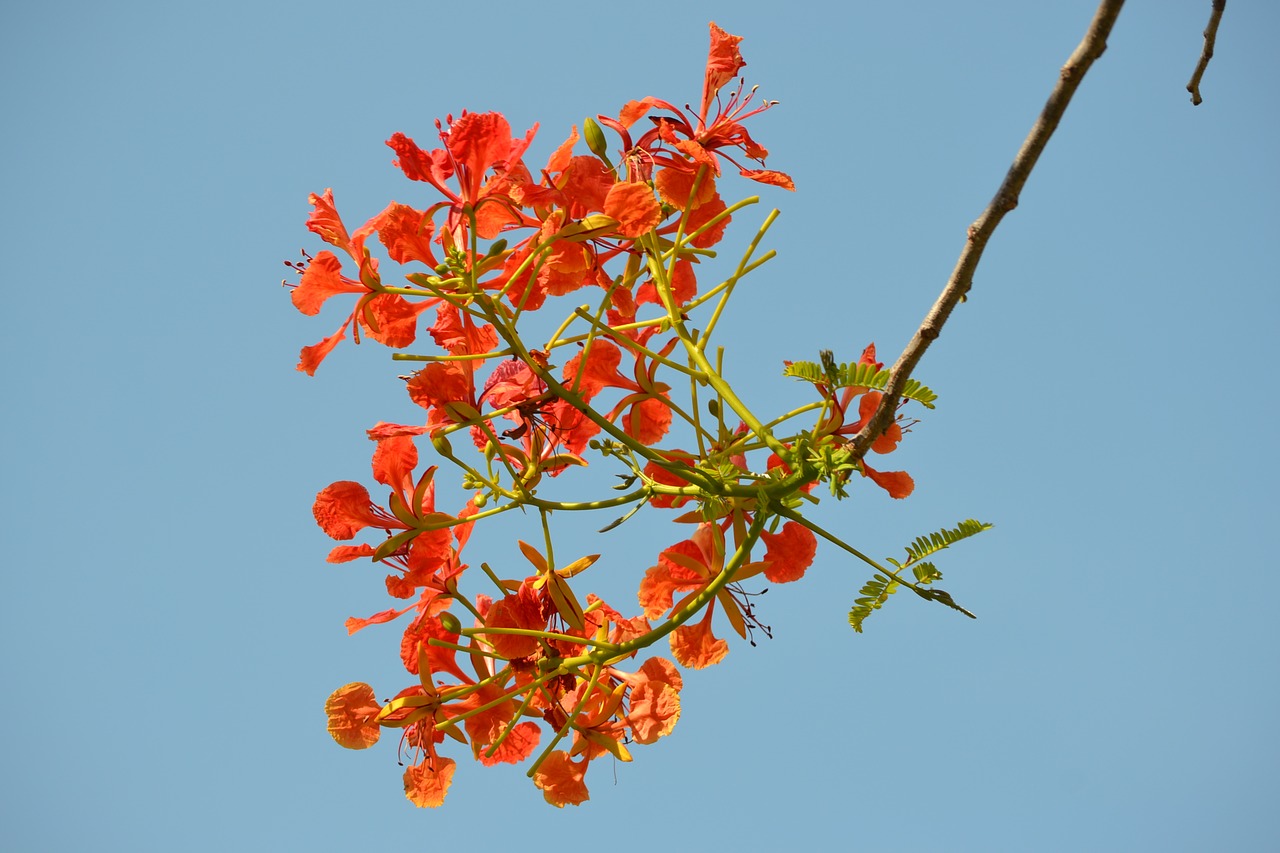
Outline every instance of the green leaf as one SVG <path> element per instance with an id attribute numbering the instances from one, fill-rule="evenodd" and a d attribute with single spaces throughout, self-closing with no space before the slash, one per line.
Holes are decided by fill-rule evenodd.
<path id="1" fill-rule="evenodd" d="M 915 576 L 917 583 L 924 584 L 929 584 L 942 578 L 941 572 L 930 562 L 921 562 L 912 566 L 912 570 Z"/>
<path id="2" fill-rule="evenodd" d="M 875 610 L 879 609 L 896 590 L 900 586 L 898 582 L 882 575 L 877 574 L 862 587 L 860 594 L 849 613 L 848 618 L 850 624 L 856 632 L 861 633 L 864 620 Z"/>
<path id="3" fill-rule="evenodd" d="M 836 365 L 800 361 L 784 366 L 783 376 L 789 376 L 816 384 L 829 384 L 834 383 L 834 387 L 863 387 L 882 392 L 886 387 L 892 371 L 885 369 L 879 369 L 873 364 L 852 363 Z M 915 379 L 907 379 L 900 397 L 918 402 L 931 410 L 938 397 L 935 393 Z"/>
<path id="4" fill-rule="evenodd" d="M 975 615 L 955 602 L 949 593 L 939 589 L 925 587 L 942 578 L 942 574 L 933 563 L 923 559 L 955 543 L 989 529 L 993 525 L 969 519 L 959 523 L 954 529 L 945 529 L 920 537 L 906 547 L 907 558 L 904 563 L 888 557 L 886 561 L 894 567 L 894 575 L 910 568 L 914 576 L 914 585 L 905 580 L 899 581 L 883 572 L 877 574 L 863 586 L 849 614 L 849 623 L 860 634 L 864 620 L 875 610 L 879 609 L 900 584 L 905 584 L 920 597 L 931 601 L 935 601 L 975 619 Z"/>
<path id="5" fill-rule="evenodd" d="M 919 537 L 910 545 L 906 546 L 908 559 L 905 565 L 909 565 L 946 548 L 958 541 L 971 537 L 991 528 L 991 524 L 984 523 L 969 519 L 959 523 L 955 529 L 943 529 L 935 533 Z"/>

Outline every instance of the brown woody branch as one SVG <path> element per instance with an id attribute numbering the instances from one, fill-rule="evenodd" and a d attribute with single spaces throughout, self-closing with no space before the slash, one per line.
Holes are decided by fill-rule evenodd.
<path id="1" fill-rule="evenodd" d="M 1211 17 L 1203 33 L 1204 39 L 1204 44 L 1201 56 L 1186 89 L 1190 92 L 1193 105 L 1199 105 L 1203 101 L 1199 89 L 1200 82 L 1209 62 L 1213 56 L 1217 31 L 1223 14 L 1225 10 L 1226 0 L 1213 0 L 1212 5 Z"/>
<path id="2" fill-rule="evenodd" d="M 1070 101 L 1091 65 L 1106 50 L 1106 40 L 1123 5 L 1123 0 L 1102 0 L 1083 39 L 1061 70 L 1059 79 L 1039 117 L 1015 158 L 1001 185 L 988 206 L 968 230 L 968 239 L 946 286 L 893 367 L 881 401 L 873 416 L 852 440 L 854 457 L 861 459 L 874 441 L 893 421 L 902 391 L 912 372 L 933 340 L 937 339 L 950 314 L 971 288 L 975 271 L 987 243 L 1005 214 L 1017 207 L 1020 193 L 1045 146 L 1057 127 Z"/>

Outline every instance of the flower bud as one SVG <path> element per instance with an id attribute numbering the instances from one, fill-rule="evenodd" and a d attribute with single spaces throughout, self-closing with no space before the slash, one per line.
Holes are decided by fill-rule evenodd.
<path id="1" fill-rule="evenodd" d="M 584 119 L 583 126 L 585 140 L 590 151 L 608 164 L 608 147 L 606 138 L 600 125 L 593 119 L 589 117 Z"/>

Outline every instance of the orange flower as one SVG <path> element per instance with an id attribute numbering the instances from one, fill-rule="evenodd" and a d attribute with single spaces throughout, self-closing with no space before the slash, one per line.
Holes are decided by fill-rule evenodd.
<path id="1" fill-rule="evenodd" d="M 715 523 L 702 523 L 691 539 L 685 540 L 661 552 L 658 564 L 647 571 L 639 589 L 639 602 L 648 618 L 659 618 L 669 610 L 675 611 L 723 572 L 725 547 L 723 534 Z M 727 617 L 742 636 L 747 635 L 743 610 L 729 589 L 721 587 L 714 601 L 710 602 L 700 623 L 682 625 L 671 633 L 669 640 L 673 655 L 682 665 L 701 668 L 720 662 L 728 652 L 728 644 L 712 634 L 711 621 L 717 601 L 725 608 Z M 680 602 L 674 602 L 676 592 L 688 593 Z"/>
<path id="2" fill-rule="evenodd" d="M 551 607 L 541 591 L 535 589 L 529 581 L 535 579 L 525 579 L 516 593 L 508 595 L 494 603 L 486 616 L 485 625 L 492 628 L 510 628 L 534 630 L 546 630 Z M 483 636 L 496 653 L 510 660 L 530 657 L 538 653 L 542 646 L 537 638 L 528 636 L 496 633 L 487 633 Z"/>
<path id="3" fill-rule="evenodd" d="M 468 718 L 463 724 L 470 739 L 474 754 L 486 767 L 498 763 L 518 763 L 532 754 L 540 739 L 540 730 L 537 724 L 527 721 L 511 726 L 519 711 L 519 704 L 513 700 L 501 701 L 484 711 Z M 489 684 L 468 696 L 465 701 L 449 707 L 452 713 L 461 713 L 471 711 L 501 699 L 505 692 L 503 688 L 493 684 Z M 491 745 L 505 734 L 506 738 L 492 756 L 485 755 Z M 512 728 L 512 732 L 506 733 L 508 727 Z"/>

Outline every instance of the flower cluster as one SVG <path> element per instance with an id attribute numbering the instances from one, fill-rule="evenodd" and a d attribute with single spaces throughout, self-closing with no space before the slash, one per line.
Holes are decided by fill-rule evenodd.
<path id="1" fill-rule="evenodd" d="M 743 124 L 773 106 L 742 85 L 739 40 L 714 24 L 698 110 L 654 98 L 635 99 L 574 129 L 536 173 L 524 162 L 537 128 L 519 136 L 499 113 L 463 113 L 436 123 L 440 147 L 425 149 L 400 132 L 387 141 L 406 178 L 428 184 L 437 200 L 423 209 L 395 202 L 353 231 L 344 224 L 329 190 L 313 196 L 308 228 L 332 248 L 288 265 L 301 276 L 291 289 L 293 304 L 305 314 L 317 314 L 330 298 L 355 298 L 350 312 L 332 335 L 302 350 L 298 369 L 312 375 L 350 331 L 399 350 L 416 343 L 423 325 L 437 351 L 395 356 L 420 366 L 404 378 L 408 398 L 424 411 L 418 422 L 374 425 L 372 478 L 389 492 L 380 505 L 360 482 L 338 481 L 318 493 L 313 514 L 325 533 L 341 543 L 328 554 L 333 564 L 367 559 L 387 571 L 384 585 L 398 606 L 347 623 L 349 632 L 403 618 L 402 663 L 416 681 L 382 702 L 367 683 L 348 684 L 333 693 L 326 706 L 331 734 L 345 748 L 364 749 L 393 727 L 413 757 L 404 776 L 406 796 L 418 806 L 439 806 L 449 789 L 456 762 L 442 753 L 447 736 L 484 764 L 530 762 L 529 776 L 556 807 L 585 801 L 588 764 L 604 754 L 629 762 L 631 745 L 652 743 L 671 732 L 680 716 L 682 676 L 670 659 L 637 655 L 665 637 L 675 662 L 694 669 L 719 663 L 730 649 L 713 622 L 749 641 L 763 625 L 743 583 L 760 577 L 774 584 L 799 580 L 814 561 L 818 535 L 841 543 L 802 515 L 816 483 L 828 482 L 840 497 L 852 472 L 868 478 L 899 499 L 914 488 L 905 472 L 879 472 L 850 452 L 850 440 L 879 407 L 884 378 L 871 347 L 855 365 L 788 365 L 788 374 L 813 383 L 818 400 L 767 422 L 754 414 L 707 355 L 709 338 L 737 281 L 773 255 L 756 256 L 758 236 L 730 277 L 708 282 L 707 266 L 733 217 L 757 199 L 728 204 L 719 192 L 727 170 L 767 187 L 794 189 L 788 175 L 763 167 L 767 152 Z M 556 512 L 624 511 L 620 523 L 645 506 L 668 510 L 686 532 L 640 569 L 637 616 L 573 589 L 600 555 L 556 560 L 550 518 Z M 518 541 L 522 569 L 471 567 L 462 557 L 475 525 L 515 508 L 540 519 L 543 546 Z M 539 489 L 592 461 L 618 466 L 621 494 L 576 503 L 550 499 Z M 521 321 L 568 295 L 590 290 L 594 303 L 575 307 L 541 346 L 531 346 Z M 464 492 L 453 507 L 437 505 L 440 464 L 420 465 L 420 443 L 460 472 Z M 897 448 L 906 422 L 895 422 L 870 448 L 881 455 Z M 404 278 L 388 284 L 375 241 Z M 808 428 L 784 429 L 806 413 L 817 418 Z M 488 591 L 463 593 L 464 578 Z M 700 330 L 689 319 L 701 310 L 707 317 Z"/>

